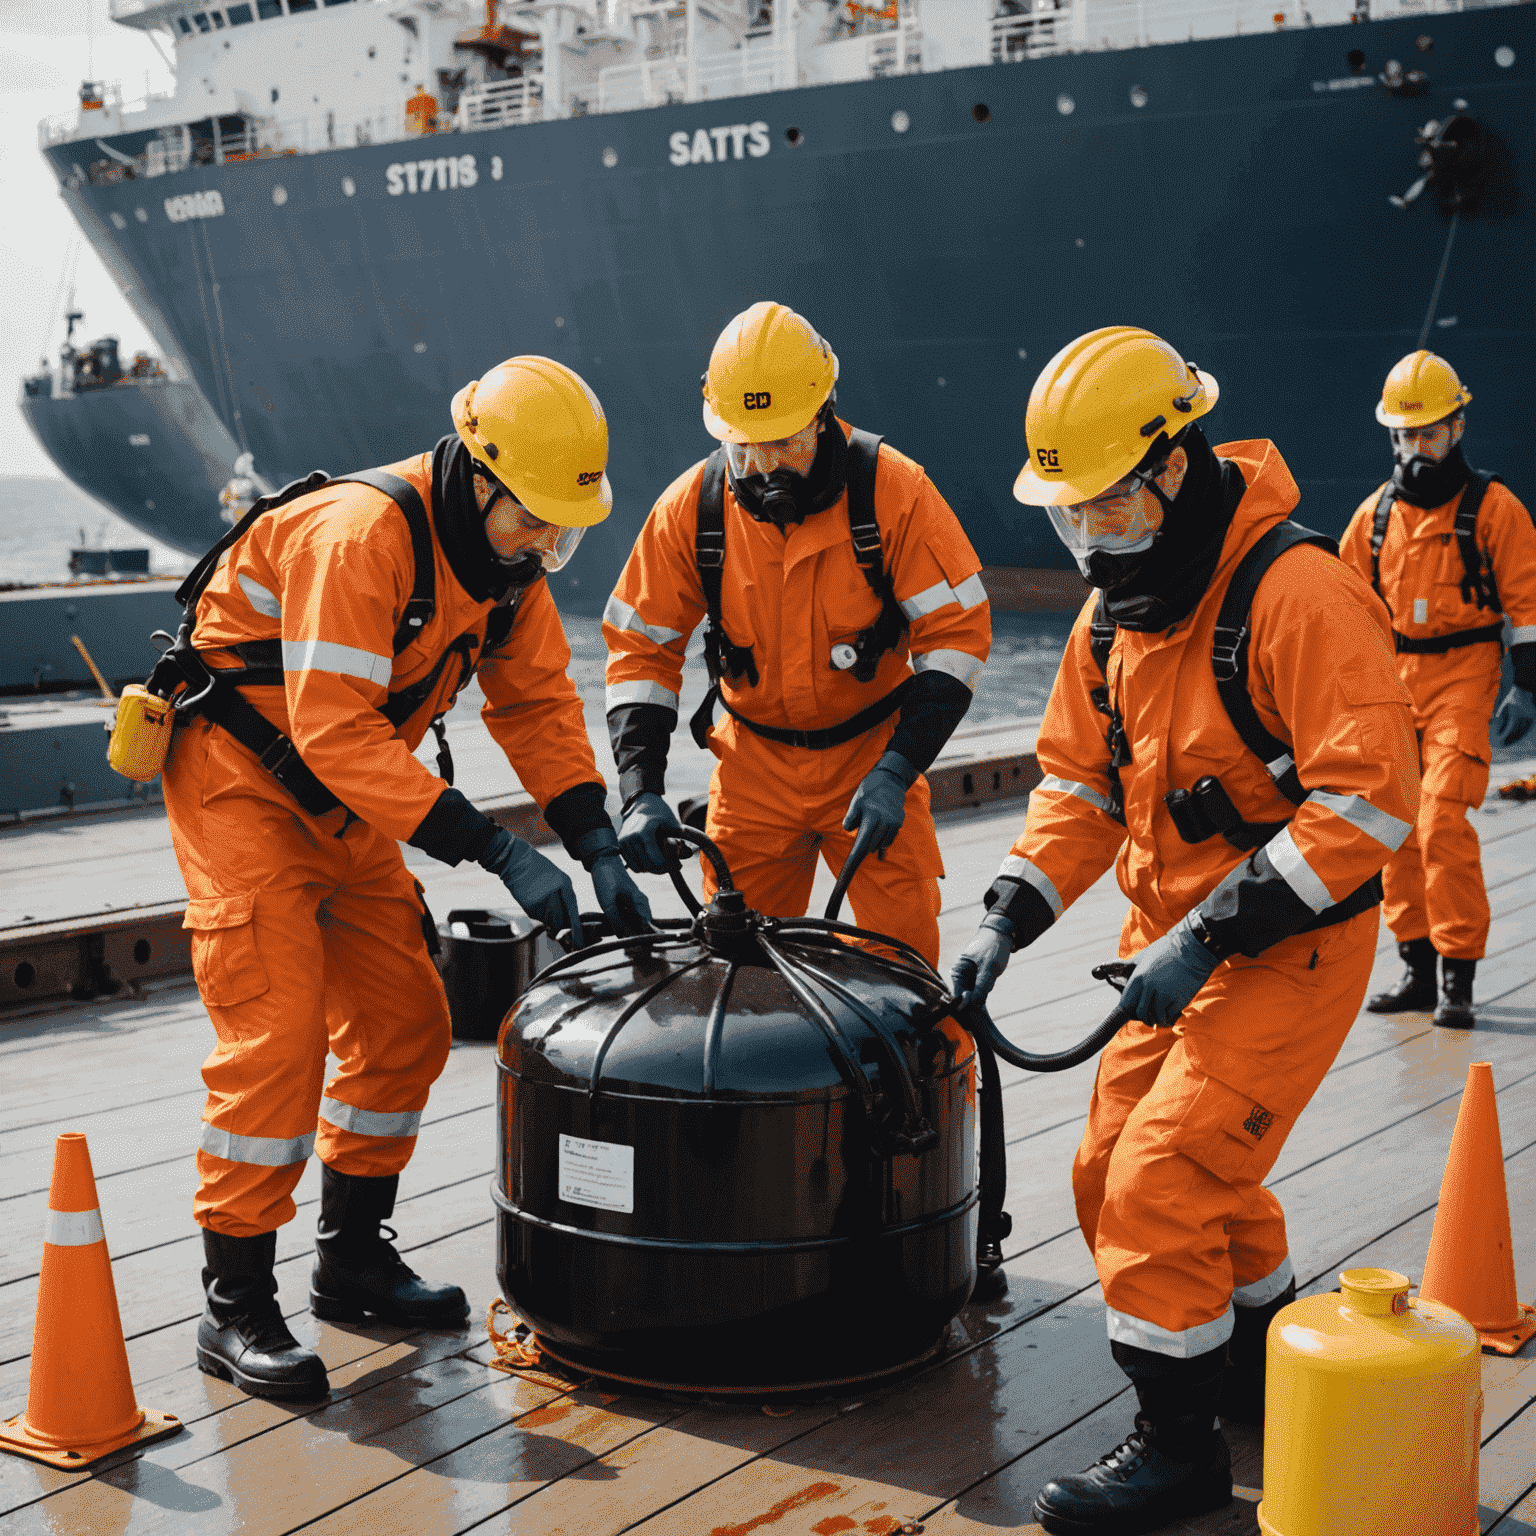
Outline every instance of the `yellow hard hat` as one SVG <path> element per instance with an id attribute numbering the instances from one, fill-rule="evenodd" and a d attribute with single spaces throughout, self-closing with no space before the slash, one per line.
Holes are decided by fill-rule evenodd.
<path id="1" fill-rule="evenodd" d="M 1182 358 L 1176 349 L 1145 329 L 1117 326 L 1098 329 L 1075 339 L 1055 355 L 1038 376 L 1028 400 L 1025 427 L 1030 456 L 1014 483 L 1014 498 L 1027 505 L 1054 506 L 1090 501 L 1134 469 L 1162 434 L 1170 437 L 1212 409 L 1220 396 L 1217 381 Z"/>
<path id="2" fill-rule="evenodd" d="M 761 301 L 732 319 L 717 339 L 703 383 L 705 428 L 718 440 L 734 443 L 771 442 L 791 436 L 810 424 L 830 396 L 839 374 L 838 360 L 824 340 L 805 319 L 782 304 Z"/>
<path id="3" fill-rule="evenodd" d="M 539 520 L 565 527 L 587 527 L 603 521 L 612 509 L 612 492 L 606 473 L 608 430 L 602 407 L 590 387 L 569 367 L 543 356 L 527 355 L 510 358 L 459 391 L 452 400 L 452 418 L 459 435 L 475 458 Z"/>
<path id="4" fill-rule="evenodd" d="M 1453 414 L 1473 398 L 1460 382 L 1455 370 L 1442 357 L 1421 348 L 1402 358 L 1388 374 L 1375 413 L 1377 421 L 1388 428 L 1415 428 L 1434 424 Z"/>

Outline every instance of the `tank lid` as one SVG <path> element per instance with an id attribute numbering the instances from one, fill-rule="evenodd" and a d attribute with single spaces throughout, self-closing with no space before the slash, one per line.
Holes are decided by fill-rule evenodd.
<path id="1" fill-rule="evenodd" d="M 1377 1316 L 1403 1315 L 1409 1311 L 1408 1293 L 1413 1283 L 1401 1273 L 1381 1268 L 1357 1268 L 1340 1272 L 1339 1277 L 1344 1303 L 1356 1312 Z"/>

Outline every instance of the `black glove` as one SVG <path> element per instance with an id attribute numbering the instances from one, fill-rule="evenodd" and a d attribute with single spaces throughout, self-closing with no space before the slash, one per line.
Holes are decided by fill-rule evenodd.
<path id="1" fill-rule="evenodd" d="M 952 970 L 951 988 L 962 1009 L 983 1002 L 1008 964 L 1014 947 L 1015 931 L 1013 923 L 1001 913 L 993 912 L 987 915 Z"/>
<path id="2" fill-rule="evenodd" d="M 636 872 L 662 874 L 677 864 L 676 855 L 668 852 L 660 842 L 660 833 L 680 827 L 675 815 L 660 794 L 642 791 L 631 803 L 624 815 L 618 837 L 618 846 L 625 863 Z"/>
<path id="3" fill-rule="evenodd" d="M 527 915 L 542 923 L 552 937 L 568 927 L 578 948 L 583 943 L 576 893 L 572 882 L 559 868 L 525 841 L 514 836 L 504 828 L 499 828 L 477 859 L 480 865 L 497 876 Z"/>
<path id="4" fill-rule="evenodd" d="M 917 777 L 918 770 L 898 753 L 887 751 L 857 786 L 842 824 L 845 830 L 858 830 L 853 853 L 860 856 L 869 851 L 881 853 L 892 843 L 903 825 L 905 794 Z"/>
<path id="5" fill-rule="evenodd" d="M 599 906 L 612 925 L 615 933 L 621 937 L 646 932 L 652 928 L 650 903 L 625 868 L 615 833 L 607 827 L 591 831 L 581 838 L 574 850 L 591 876 Z"/>

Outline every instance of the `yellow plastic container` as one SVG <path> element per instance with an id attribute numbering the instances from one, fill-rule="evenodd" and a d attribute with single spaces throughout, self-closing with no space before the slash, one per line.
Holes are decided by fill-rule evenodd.
<path id="1" fill-rule="evenodd" d="M 142 685 L 132 684 L 125 688 L 120 696 L 108 746 L 108 763 L 118 773 L 137 782 L 150 782 L 162 771 L 169 750 L 174 720 L 172 703 L 149 693 Z"/>
<path id="2" fill-rule="evenodd" d="M 1470 1324 L 1447 1305 L 1409 1298 L 1410 1281 L 1394 1271 L 1366 1268 L 1341 1272 L 1341 1292 L 1303 1298 L 1279 1312 L 1268 1330 L 1263 1497 L 1257 1517 L 1264 1536 L 1478 1536 L 1479 1429 L 1482 1415 L 1480 1340 Z"/>

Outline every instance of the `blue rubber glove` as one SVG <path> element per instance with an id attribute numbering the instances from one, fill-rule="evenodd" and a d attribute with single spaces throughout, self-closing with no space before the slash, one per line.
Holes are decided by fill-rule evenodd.
<path id="1" fill-rule="evenodd" d="M 659 794 L 643 792 L 633 800 L 623 818 L 618 837 L 618 846 L 625 863 L 636 872 L 663 874 L 678 863 L 677 856 L 664 848 L 659 839 L 661 832 L 680 827 L 675 814 Z"/>
<path id="2" fill-rule="evenodd" d="M 860 857 L 869 852 L 880 854 L 893 842 L 904 822 L 906 792 L 915 781 L 918 771 L 902 754 L 887 751 L 856 788 L 842 824 L 845 831 L 858 830 L 853 852 Z"/>
<path id="3" fill-rule="evenodd" d="M 952 969 L 951 990 L 964 1008 L 984 1001 L 1005 969 L 1013 951 L 1015 935 L 1014 924 L 1001 913 L 990 913 L 982 922 L 976 934 L 964 950 Z"/>
<path id="4" fill-rule="evenodd" d="M 1508 747 L 1521 740 L 1536 723 L 1536 697 L 1528 690 L 1516 686 L 1511 688 L 1497 707 L 1492 720 L 1490 734 L 1492 744 L 1497 747 Z"/>
<path id="5" fill-rule="evenodd" d="M 652 926 L 649 902 L 627 871 L 618 847 L 617 837 L 610 827 L 600 827 L 584 835 L 573 849 L 591 876 L 598 903 L 617 935 L 624 937 L 649 931 Z"/>
<path id="6" fill-rule="evenodd" d="M 525 841 L 514 836 L 504 828 L 499 828 L 477 860 L 482 867 L 497 875 L 514 899 L 528 916 L 542 923 L 552 937 L 569 927 L 576 947 L 583 943 L 576 893 L 572 881 L 554 864 Z"/>
<path id="7" fill-rule="evenodd" d="M 1188 915 L 1164 936 L 1152 942 L 1136 957 L 1135 966 L 1121 996 L 1120 1006 L 1136 1020 L 1158 1026 L 1171 1026 L 1196 995 L 1220 962 L 1195 936 Z"/>

